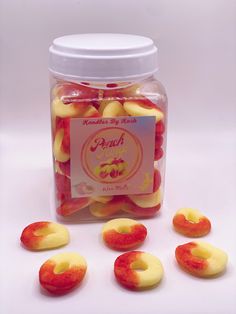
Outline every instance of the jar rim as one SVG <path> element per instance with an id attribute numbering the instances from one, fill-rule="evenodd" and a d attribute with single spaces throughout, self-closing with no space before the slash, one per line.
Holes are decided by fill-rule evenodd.
<path id="1" fill-rule="evenodd" d="M 98 33 L 94 34 L 81 34 L 64 36 L 55 39 L 49 49 L 49 70 L 57 76 L 75 78 L 98 81 L 109 81 L 129 79 L 139 79 L 147 77 L 153 74 L 158 70 L 157 63 L 157 48 L 154 44 L 153 40 L 147 37 L 127 34 Z"/>

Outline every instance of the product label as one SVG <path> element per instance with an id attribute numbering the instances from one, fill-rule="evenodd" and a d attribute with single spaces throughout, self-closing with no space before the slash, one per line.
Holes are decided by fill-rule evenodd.
<path id="1" fill-rule="evenodd" d="M 70 128 L 71 136 L 71 185 L 72 197 L 80 197 L 101 195 L 145 194 L 153 192 L 153 173 L 155 137 L 155 117 L 118 117 L 116 118 L 92 118 L 88 119 L 84 118 L 80 118 L 72 119 Z"/>

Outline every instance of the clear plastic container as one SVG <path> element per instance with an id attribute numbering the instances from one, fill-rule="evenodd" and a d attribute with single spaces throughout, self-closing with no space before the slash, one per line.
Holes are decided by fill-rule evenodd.
<path id="1" fill-rule="evenodd" d="M 157 70 L 157 50 L 151 39 L 139 36 L 116 34 L 84 34 L 67 36 L 56 39 L 50 49 L 51 95 L 51 106 L 53 151 L 56 211 L 58 215 L 82 221 L 91 221 L 99 219 L 108 219 L 116 217 L 152 217 L 160 210 L 163 200 L 163 193 L 165 162 L 167 109 L 167 99 L 165 91 L 160 82 L 155 78 Z"/>

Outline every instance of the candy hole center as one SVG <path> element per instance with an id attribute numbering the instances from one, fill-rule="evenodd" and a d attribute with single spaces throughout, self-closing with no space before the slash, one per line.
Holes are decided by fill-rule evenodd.
<path id="1" fill-rule="evenodd" d="M 69 269 L 69 263 L 67 262 L 62 262 L 58 264 L 57 264 L 54 269 L 54 273 L 56 274 L 60 274 L 63 273 Z"/>
<path id="2" fill-rule="evenodd" d="M 211 254 L 207 249 L 203 248 L 195 248 L 191 250 L 192 255 L 199 258 L 203 259 L 207 259 L 211 257 Z"/>
<path id="3" fill-rule="evenodd" d="M 187 216 L 187 220 L 192 223 L 198 223 L 199 221 L 199 219 L 196 214 L 192 213 L 189 213 Z"/>
<path id="4" fill-rule="evenodd" d="M 46 236 L 50 234 L 55 233 L 48 227 L 44 227 L 46 228 L 41 228 L 37 230 L 34 231 L 34 235 L 37 236 Z"/>
<path id="5" fill-rule="evenodd" d="M 130 229 L 131 230 L 129 226 L 121 226 L 119 227 L 118 228 L 118 232 L 121 233 L 125 234 L 130 233 Z"/>
<path id="6" fill-rule="evenodd" d="M 131 269 L 137 271 L 145 271 L 148 267 L 148 266 L 145 262 L 141 260 L 136 260 L 138 261 L 134 261 L 131 265 Z"/>

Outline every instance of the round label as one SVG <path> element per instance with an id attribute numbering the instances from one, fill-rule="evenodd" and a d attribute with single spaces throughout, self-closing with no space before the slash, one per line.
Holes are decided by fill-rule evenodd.
<path id="1" fill-rule="evenodd" d="M 99 130 L 90 136 L 83 145 L 81 153 L 81 159 L 83 168 L 89 177 L 96 181 L 104 183 L 109 183 L 122 182 L 134 176 L 140 167 L 143 157 L 142 146 L 138 138 L 133 134 L 125 129 L 116 127 L 109 127 Z"/>

